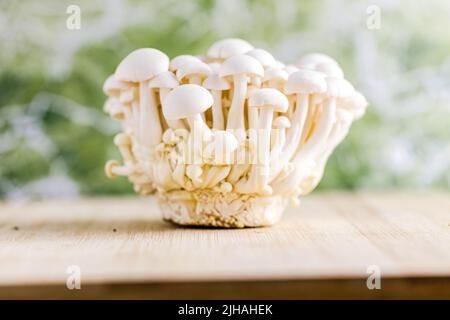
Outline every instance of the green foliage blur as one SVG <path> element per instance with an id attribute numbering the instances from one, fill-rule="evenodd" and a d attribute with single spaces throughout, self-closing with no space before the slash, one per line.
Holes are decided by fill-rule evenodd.
<path id="1" fill-rule="evenodd" d="M 450 184 L 450 38 L 448 34 L 449 1 L 334 1 L 258 0 L 140 1 L 136 0 L 28 1 L 3 0 L 0 4 L 0 142 L 0 197 L 15 198 L 31 198 L 132 193 L 132 186 L 124 179 L 107 180 L 102 169 L 106 160 L 120 157 L 111 139 L 119 127 L 101 111 L 105 98 L 101 90 L 103 82 L 130 51 L 142 47 L 156 47 L 172 57 L 181 54 L 203 54 L 215 40 L 227 37 L 242 37 L 257 46 L 270 50 L 278 59 L 292 64 L 301 54 L 318 51 L 332 55 L 342 66 L 348 79 L 366 95 L 371 104 L 365 117 L 354 125 L 349 136 L 331 158 L 319 189 L 402 188 L 448 188 Z M 76 3 L 81 8 L 81 29 L 68 30 L 66 7 Z M 379 28 L 371 29 L 367 21 L 377 17 L 381 19 Z"/>

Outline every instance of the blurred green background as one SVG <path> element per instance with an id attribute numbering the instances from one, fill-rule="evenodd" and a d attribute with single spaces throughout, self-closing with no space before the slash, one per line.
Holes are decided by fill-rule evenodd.
<path id="1" fill-rule="evenodd" d="M 139 47 L 156 47 L 172 57 L 179 54 L 203 54 L 213 41 L 226 37 L 242 37 L 255 45 L 269 50 L 279 59 L 287 63 L 294 62 L 301 54 L 318 51 L 331 55 L 341 64 L 348 79 L 365 94 L 370 103 L 366 116 L 354 124 L 350 134 L 330 160 L 319 189 L 450 188 L 450 2 L 433 0 L 405 1 L 369 1 L 333 0 L 309 1 L 287 0 L 277 1 L 257 0 L 140 1 L 136 0 L 30 1 L 1 0 L 0 8 L 0 198 L 21 199 L 131 193 L 132 189 L 126 179 L 109 180 L 104 176 L 103 167 L 106 160 L 120 157 L 111 140 L 119 126 L 101 112 L 105 98 L 101 89 L 103 82 L 127 53 Z M 74 4 L 81 8 L 81 30 L 70 30 L 66 27 L 67 7 Z M 380 28 L 367 27 L 374 10 L 379 10 Z"/>

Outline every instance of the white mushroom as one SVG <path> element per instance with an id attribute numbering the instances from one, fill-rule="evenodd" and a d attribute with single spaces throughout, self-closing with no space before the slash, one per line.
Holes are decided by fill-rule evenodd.
<path id="1" fill-rule="evenodd" d="M 264 74 L 264 70 L 262 66 L 255 58 L 245 55 L 235 55 L 223 62 L 219 73 L 221 77 L 233 76 L 233 96 L 231 106 L 229 112 L 226 126 L 227 130 L 234 130 L 235 135 L 239 138 L 237 139 L 242 142 L 245 138 L 244 106 L 247 93 L 247 82 L 249 76 L 258 76 L 262 77 Z"/>
<path id="2" fill-rule="evenodd" d="M 210 90 L 214 99 L 214 103 L 212 108 L 213 116 L 213 128 L 220 130 L 224 129 L 224 119 L 222 107 L 222 91 L 229 90 L 230 86 L 229 82 L 224 79 L 217 74 L 211 74 L 203 83 L 203 87 L 204 87 Z"/>
<path id="3" fill-rule="evenodd" d="M 275 62 L 275 60 L 271 53 L 263 49 L 256 48 L 249 51 L 245 53 L 245 54 L 254 58 L 260 62 L 262 66 L 266 69 L 274 66 Z M 253 86 L 257 87 L 261 87 L 261 78 L 257 76 L 252 78 L 252 82 Z"/>
<path id="4" fill-rule="evenodd" d="M 159 99 L 162 106 L 162 102 L 170 91 L 170 90 L 180 85 L 174 74 L 170 71 L 166 71 L 161 73 L 152 79 L 148 84 L 151 89 L 159 88 Z M 185 128 L 184 123 L 180 120 L 168 120 L 166 119 L 168 126 L 173 129 L 181 128 Z"/>
<path id="5" fill-rule="evenodd" d="M 300 147 L 298 152 L 293 161 L 301 160 L 303 158 L 313 157 L 317 151 L 321 148 L 326 141 L 326 137 L 330 134 L 331 129 L 336 119 L 336 103 L 338 99 L 350 97 L 355 92 L 353 87 L 346 79 L 331 77 L 326 77 L 325 79 L 327 84 L 326 97 L 323 106 L 322 114 L 313 133 L 304 146 Z"/>
<path id="6" fill-rule="evenodd" d="M 148 87 L 148 80 L 161 73 L 168 70 L 169 60 L 167 56 L 159 50 L 148 48 L 142 48 L 134 51 L 124 58 L 117 68 L 115 74 L 117 80 L 139 83 L 139 141 L 145 147 L 154 147 L 161 141 L 162 131 L 158 112 L 153 92 Z"/>
<path id="7" fill-rule="evenodd" d="M 178 56 L 173 58 L 170 62 L 169 66 L 169 70 L 173 72 L 176 72 L 181 65 L 186 64 L 202 62 L 203 61 L 199 58 L 195 56 L 189 55 L 180 55 Z"/>
<path id="8" fill-rule="evenodd" d="M 175 88 L 167 95 L 163 102 L 163 114 L 166 119 L 171 120 L 175 120 L 186 119 L 189 125 L 191 132 L 191 141 L 194 157 L 197 157 L 203 148 L 202 142 L 210 139 L 211 135 L 211 131 L 200 115 L 214 104 L 214 99 L 208 90 L 200 86 L 193 84 L 186 84 Z"/>
<path id="9" fill-rule="evenodd" d="M 186 79 L 192 84 L 201 85 L 202 81 L 211 74 L 211 70 L 209 66 L 205 63 L 201 61 L 194 61 L 192 62 L 183 64 L 177 69 L 176 74 L 177 79 L 181 82 Z"/>
<path id="10" fill-rule="evenodd" d="M 286 143 L 281 151 L 282 157 L 279 162 L 275 162 L 272 168 L 271 176 L 270 180 L 273 180 L 280 172 L 287 163 L 294 155 L 300 143 L 309 106 L 310 95 L 318 93 L 325 92 L 326 88 L 326 83 L 323 74 L 309 70 L 300 70 L 291 74 L 288 79 L 285 86 L 285 93 L 288 95 L 295 94 L 296 96 L 295 110 L 292 117 L 291 127 L 287 134 Z"/>
<path id="11" fill-rule="evenodd" d="M 269 177 L 270 153 L 270 139 L 273 116 L 274 112 L 285 112 L 288 107 L 288 102 L 286 96 L 276 89 L 267 88 L 253 90 L 248 100 L 249 108 L 257 108 L 261 109 L 259 124 L 258 138 L 259 138 L 257 151 L 258 155 L 257 164 L 252 167 L 250 175 L 247 181 L 240 180 L 236 186 L 236 190 L 243 193 L 256 193 L 271 194 L 270 186 L 268 186 Z"/>
<path id="12" fill-rule="evenodd" d="M 274 134 L 273 144 L 271 140 L 272 147 L 271 156 L 271 162 L 278 161 L 279 156 L 282 156 L 281 151 L 285 143 L 286 139 L 286 131 L 289 127 L 290 129 L 291 124 L 290 120 L 285 116 L 278 116 L 273 122 L 274 131 L 275 135 Z"/>
<path id="13" fill-rule="evenodd" d="M 266 87 L 274 88 L 278 90 L 283 91 L 284 90 L 284 86 L 288 78 L 288 74 L 285 70 L 278 68 L 269 68 L 265 70 L 264 76 L 262 80 L 263 82 L 263 86 Z"/>
<path id="14" fill-rule="evenodd" d="M 337 101 L 337 106 L 338 108 L 342 108 L 348 111 L 352 114 L 353 118 L 353 119 L 357 119 L 361 117 L 364 113 L 368 103 L 366 99 L 360 92 L 356 91 L 349 97 L 345 98 L 344 98 Z"/>
<path id="15" fill-rule="evenodd" d="M 275 59 L 272 55 L 272 54 L 267 51 L 263 49 L 256 48 L 244 53 L 254 58 L 259 61 L 264 68 L 274 67 L 275 63 Z"/>
<path id="16" fill-rule="evenodd" d="M 251 44 L 244 40 L 236 38 L 227 38 L 229 39 L 224 39 L 216 42 L 208 49 L 207 56 L 210 59 L 214 61 L 222 61 L 234 55 L 243 54 L 253 49 L 253 47 Z"/>
<path id="17" fill-rule="evenodd" d="M 303 69 L 308 69 L 322 72 L 329 76 L 340 78 L 345 77 L 342 70 L 334 59 L 324 54 L 314 53 L 303 56 L 297 61 L 296 66 Z"/>

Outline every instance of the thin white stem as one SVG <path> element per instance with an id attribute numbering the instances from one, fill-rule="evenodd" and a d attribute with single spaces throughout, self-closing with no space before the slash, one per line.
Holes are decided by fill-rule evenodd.
<path id="1" fill-rule="evenodd" d="M 148 81 L 144 81 L 139 84 L 140 97 L 139 116 L 139 139 L 141 144 L 146 147 L 151 147 L 155 146 L 161 142 L 162 130 L 158 112 L 153 90 L 148 88 Z"/>
<path id="2" fill-rule="evenodd" d="M 213 108 L 212 106 L 213 120 L 213 128 L 219 130 L 223 130 L 224 128 L 224 120 L 222 108 L 222 91 L 218 90 L 212 90 L 212 94 L 214 101 Z"/>

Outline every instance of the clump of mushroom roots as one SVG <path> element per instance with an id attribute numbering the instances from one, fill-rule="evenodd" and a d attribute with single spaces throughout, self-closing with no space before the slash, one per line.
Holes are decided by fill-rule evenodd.
<path id="1" fill-rule="evenodd" d="M 108 98 L 105 104 L 105 111 L 122 124 L 122 131 L 113 139 L 122 157 L 122 162 L 111 160 L 105 165 L 108 177 L 126 176 L 140 194 L 191 193 L 208 190 L 213 193 L 232 194 L 236 196 L 265 197 L 281 196 L 295 202 L 298 197 L 312 191 L 320 181 L 328 158 L 336 146 L 344 139 L 353 121 L 364 114 L 368 102 L 344 77 L 343 71 L 335 60 L 323 54 L 309 54 L 299 58 L 296 64 L 286 65 L 275 58 L 266 50 L 254 47 L 243 39 L 224 39 L 213 44 L 204 56 L 183 55 L 170 59 L 161 51 L 149 48 L 139 49 L 129 54 L 106 81 L 103 89 Z"/>

